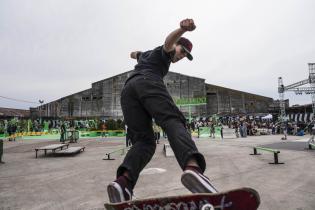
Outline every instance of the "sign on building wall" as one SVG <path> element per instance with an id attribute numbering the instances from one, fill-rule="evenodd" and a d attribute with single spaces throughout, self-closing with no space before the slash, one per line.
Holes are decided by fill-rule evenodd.
<path id="1" fill-rule="evenodd" d="M 175 99 L 175 102 L 177 106 L 186 106 L 199 105 L 203 105 L 207 104 L 207 100 L 206 97 L 200 97 L 198 98 L 185 98 Z"/>

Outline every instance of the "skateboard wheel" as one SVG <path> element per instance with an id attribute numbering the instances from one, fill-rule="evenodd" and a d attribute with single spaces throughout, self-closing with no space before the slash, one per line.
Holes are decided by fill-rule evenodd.
<path id="1" fill-rule="evenodd" d="M 208 204 L 206 204 L 202 206 L 201 210 L 215 210 L 213 206 L 214 205 Z"/>

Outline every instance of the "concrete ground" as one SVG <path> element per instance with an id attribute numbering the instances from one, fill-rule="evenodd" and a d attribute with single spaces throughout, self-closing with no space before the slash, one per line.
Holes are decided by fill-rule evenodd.
<path id="1" fill-rule="evenodd" d="M 4 154 L 3 159 L 6 163 L 0 165 L 0 210 L 25 209 L 29 210 L 70 209 L 103 209 L 103 204 L 108 201 L 106 190 L 106 185 L 115 178 L 115 171 L 124 156 L 120 154 L 115 155 L 116 160 L 102 160 L 106 153 L 124 147 L 124 138 L 101 138 L 97 139 L 83 139 L 73 146 L 81 145 L 86 147 L 85 151 L 77 155 L 68 157 L 44 156 L 43 152 L 39 152 L 39 156 L 36 160 L 34 148 L 59 142 L 55 140 L 18 140 L 14 142 L 4 141 Z M 305 150 L 307 136 L 301 137 L 289 136 L 288 141 L 281 141 L 279 135 L 274 136 L 262 136 L 234 139 L 215 140 L 208 138 L 197 139 L 196 143 L 199 149 L 205 156 L 208 165 L 205 173 L 219 190 L 227 190 L 244 186 L 254 188 L 260 193 L 261 199 L 260 210 L 315 210 L 315 151 Z M 181 171 L 174 157 L 165 157 L 163 153 L 163 144 L 168 141 L 163 138 L 157 148 L 155 155 L 140 177 L 134 192 L 137 198 L 185 194 L 189 193 L 180 183 Z M 257 145 L 266 145 L 280 150 L 279 160 L 286 164 L 278 165 L 267 164 L 273 161 L 273 154 L 266 152 L 259 156 L 253 156 L 249 155 Z"/>

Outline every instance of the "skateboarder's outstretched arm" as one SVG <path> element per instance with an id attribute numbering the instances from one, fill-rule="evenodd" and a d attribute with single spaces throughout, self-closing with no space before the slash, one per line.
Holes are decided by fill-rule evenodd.
<path id="1" fill-rule="evenodd" d="M 196 27 L 194 23 L 193 19 L 185 19 L 180 22 L 180 28 L 177 29 L 172 32 L 168 35 L 166 39 L 163 47 L 166 52 L 170 52 L 170 51 L 174 50 L 174 45 L 183 34 L 187 31 L 191 31 L 195 30 Z"/>
<path id="2" fill-rule="evenodd" d="M 170 52 L 174 50 L 175 44 L 182 35 L 187 31 L 191 31 L 195 30 L 196 27 L 194 23 L 193 19 L 185 19 L 180 22 L 180 28 L 177 29 L 172 32 L 167 36 L 164 44 L 163 47 L 166 52 Z M 133 51 L 132 53 L 131 51 L 130 57 L 134 59 L 138 59 L 142 52 L 140 51 Z"/>

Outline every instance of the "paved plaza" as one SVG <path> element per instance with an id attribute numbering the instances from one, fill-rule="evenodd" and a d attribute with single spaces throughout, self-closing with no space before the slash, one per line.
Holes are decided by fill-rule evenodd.
<path id="1" fill-rule="evenodd" d="M 124 155 L 117 153 L 112 156 L 116 160 L 102 160 L 106 153 L 124 147 L 125 142 L 123 137 L 117 138 L 106 138 L 80 139 L 78 143 L 71 144 L 70 146 L 85 146 L 85 151 L 73 156 L 55 156 L 48 153 L 47 157 L 41 152 L 36 160 L 35 155 L 35 148 L 59 142 L 57 140 L 37 139 L 18 140 L 14 142 L 4 141 L 4 154 L 3 159 L 6 163 L 0 165 L 0 210 L 24 209 L 29 210 L 73 209 L 78 210 L 104 209 L 103 204 L 108 201 L 106 190 L 106 185 L 115 178 L 115 172 Z M 259 210 L 315 210 L 315 150 L 306 150 L 306 141 L 309 136 L 300 137 L 289 136 L 287 141 L 281 141 L 279 135 L 270 135 L 233 139 L 215 140 L 208 138 L 196 139 L 196 143 L 199 149 L 205 156 L 207 163 L 206 175 L 210 177 L 215 186 L 222 191 L 245 186 L 256 189 L 261 195 L 261 204 Z M 162 139 L 151 162 L 147 166 L 141 175 L 134 191 L 136 198 L 143 198 L 161 196 L 185 194 L 189 193 L 180 183 L 181 170 L 174 157 L 164 157 L 163 146 L 167 139 Z M 253 147 L 259 145 L 280 150 L 279 161 L 286 163 L 280 165 L 268 164 L 274 160 L 271 152 L 264 152 L 259 156 L 248 155 L 253 152 Z"/>

